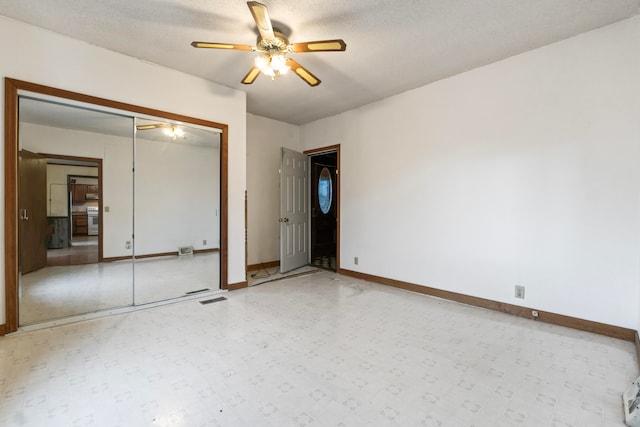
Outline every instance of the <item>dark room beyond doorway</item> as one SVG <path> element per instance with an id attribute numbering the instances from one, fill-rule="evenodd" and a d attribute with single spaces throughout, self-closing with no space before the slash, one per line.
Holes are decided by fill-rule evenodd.
<path id="1" fill-rule="evenodd" d="M 311 161 L 311 257 L 312 265 L 336 271 L 337 235 L 337 152 L 329 152 L 316 155 L 310 157 Z"/>

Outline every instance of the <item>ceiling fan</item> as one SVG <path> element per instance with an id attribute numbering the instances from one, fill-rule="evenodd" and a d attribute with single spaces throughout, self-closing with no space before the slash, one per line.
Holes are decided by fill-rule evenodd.
<path id="1" fill-rule="evenodd" d="M 255 46 L 221 43 L 195 41 L 190 44 L 194 47 L 201 48 L 253 51 L 261 53 L 255 60 L 255 64 L 241 81 L 244 84 L 252 84 L 261 72 L 273 80 L 277 76 L 284 74 L 290 69 L 312 87 L 318 85 L 322 82 L 309 71 L 294 60 L 285 55 L 291 53 L 341 51 L 346 51 L 346 43 L 340 39 L 316 41 L 290 44 L 288 38 L 277 28 L 273 27 L 266 6 L 256 1 L 249 1 L 247 4 L 259 31 L 259 35 Z"/>

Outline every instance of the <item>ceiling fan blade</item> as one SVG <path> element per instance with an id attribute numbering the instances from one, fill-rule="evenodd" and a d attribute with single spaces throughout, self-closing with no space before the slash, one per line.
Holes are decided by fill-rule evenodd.
<path id="1" fill-rule="evenodd" d="M 252 84 L 258 76 L 260 73 L 260 69 L 255 66 L 251 68 L 251 69 L 247 74 L 242 80 L 241 83 L 246 84 Z"/>
<path id="2" fill-rule="evenodd" d="M 162 128 L 167 126 L 167 124 L 161 123 L 158 124 L 140 125 L 135 126 L 137 130 L 149 130 L 158 128 Z"/>
<path id="3" fill-rule="evenodd" d="M 251 47 L 253 46 L 223 43 L 207 42 L 195 41 L 190 44 L 196 48 L 209 48 L 216 49 L 237 50 L 251 51 L 255 48 Z"/>
<path id="4" fill-rule="evenodd" d="M 292 44 L 293 51 L 298 53 L 305 52 L 314 52 L 337 51 L 346 51 L 346 43 L 341 39 L 336 39 L 334 40 L 314 41 L 310 42 L 300 43 L 296 43 Z"/>
<path id="5" fill-rule="evenodd" d="M 259 32 L 262 38 L 267 40 L 271 40 L 275 38 L 275 37 L 271 21 L 268 12 L 267 7 L 263 4 L 256 1 L 250 1 L 246 3 L 250 9 L 252 15 L 257 26 Z"/>
<path id="6" fill-rule="evenodd" d="M 322 82 L 318 78 L 294 60 L 287 57 L 286 65 L 308 84 L 313 87 L 318 85 Z"/>

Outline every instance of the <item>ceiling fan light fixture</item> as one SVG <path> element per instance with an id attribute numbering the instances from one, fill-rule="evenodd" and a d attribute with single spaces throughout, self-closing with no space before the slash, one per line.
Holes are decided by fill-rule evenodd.
<path id="1" fill-rule="evenodd" d="M 177 138 L 186 139 L 185 133 L 184 133 L 183 129 L 180 128 L 175 126 L 164 127 L 164 133 L 175 141 Z"/>
<path id="2" fill-rule="evenodd" d="M 283 70 L 288 68 L 286 64 L 286 58 L 282 55 L 273 55 L 275 56 L 271 56 L 271 59 L 270 64 L 273 69 L 279 72 Z"/>
<path id="3" fill-rule="evenodd" d="M 262 55 L 264 56 L 260 56 L 256 57 L 255 62 L 255 66 L 264 74 L 273 78 L 275 77 L 275 73 L 270 64 L 270 59 L 268 55 Z"/>
<path id="4" fill-rule="evenodd" d="M 264 56 L 259 56 L 255 58 L 255 66 L 259 68 L 262 71 L 269 67 L 269 59 L 267 55 L 262 55 Z"/>
<path id="5" fill-rule="evenodd" d="M 255 66 L 264 74 L 272 78 L 272 81 L 275 77 L 288 73 L 289 67 L 287 64 L 287 58 L 282 54 L 269 54 L 256 57 L 255 62 Z"/>
<path id="6" fill-rule="evenodd" d="M 346 44 L 342 39 L 322 40 L 290 44 L 287 36 L 277 27 L 273 27 L 267 6 L 257 1 L 248 1 L 247 3 L 259 33 L 255 46 L 224 43 L 195 41 L 190 44 L 194 47 L 228 50 L 247 50 L 256 52 L 260 55 L 256 58 L 253 66 L 241 81 L 242 84 L 252 84 L 261 73 L 269 76 L 273 81 L 276 77 L 286 74 L 290 69 L 310 86 L 314 87 L 319 85 L 321 81 L 304 67 L 286 55 L 293 53 L 314 52 L 346 51 Z"/>

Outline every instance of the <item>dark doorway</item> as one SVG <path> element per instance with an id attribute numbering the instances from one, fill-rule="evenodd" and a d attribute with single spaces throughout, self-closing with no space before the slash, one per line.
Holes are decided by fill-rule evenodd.
<path id="1" fill-rule="evenodd" d="M 337 152 L 329 152 L 311 156 L 311 255 L 312 265 L 336 271 L 337 237 L 337 177 L 338 157 Z"/>

